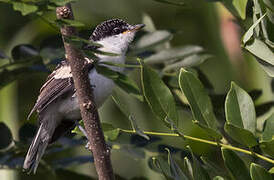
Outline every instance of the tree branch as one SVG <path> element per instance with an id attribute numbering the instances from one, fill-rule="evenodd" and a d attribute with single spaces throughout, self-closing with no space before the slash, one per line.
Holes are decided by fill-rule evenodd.
<path id="1" fill-rule="evenodd" d="M 90 144 L 89 148 L 93 154 L 95 165 L 98 176 L 100 180 L 110 180 L 114 178 L 112 167 L 110 159 L 110 150 L 107 146 L 105 142 L 104 137 L 100 123 L 98 112 L 94 102 L 93 92 L 89 82 L 88 75 L 88 71 L 83 68 L 85 64 L 84 57 L 82 52 L 69 43 L 65 42 L 64 38 L 67 36 L 74 36 L 78 34 L 75 28 L 70 26 L 61 26 L 61 32 L 64 44 L 67 60 L 69 62 L 71 69 L 76 90 L 78 100 L 84 125 L 87 132 L 88 138 Z M 72 9 L 69 3 L 64 6 L 56 8 L 57 19 L 73 19 L 73 14 Z"/>

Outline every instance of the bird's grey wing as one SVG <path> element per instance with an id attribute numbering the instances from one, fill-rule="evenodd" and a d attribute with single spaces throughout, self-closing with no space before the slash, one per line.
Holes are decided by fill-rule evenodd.
<path id="1" fill-rule="evenodd" d="M 71 72 L 69 64 L 65 61 L 62 61 L 56 68 L 48 77 L 45 83 L 40 90 L 40 95 L 39 95 L 37 100 L 28 117 L 29 118 L 34 111 L 37 111 L 38 113 L 42 112 L 45 108 L 58 98 L 65 95 L 66 94 L 74 91 L 74 86 Z"/>

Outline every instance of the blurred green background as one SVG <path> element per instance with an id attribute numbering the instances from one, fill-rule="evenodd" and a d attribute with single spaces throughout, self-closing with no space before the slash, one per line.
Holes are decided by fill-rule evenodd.
<path id="1" fill-rule="evenodd" d="M 171 42 L 171 46 L 179 46 L 192 44 L 201 46 L 205 48 L 207 52 L 215 56 L 200 66 L 201 70 L 205 73 L 214 86 L 215 93 L 226 93 L 230 86 L 230 81 L 235 81 L 246 90 L 259 89 L 263 90 L 263 96 L 256 103 L 266 102 L 274 99 L 274 95 L 271 91 L 270 83 L 271 79 L 262 70 L 254 59 L 248 53 L 241 50 L 240 45 L 240 38 L 243 32 L 237 24 L 233 22 L 233 17 L 218 3 L 210 3 L 203 0 L 197 0 L 190 2 L 184 7 L 163 4 L 152 0 L 140 0 L 136 1 L 130 0 L 102 0 L 98 1 L 92 0 L 83 0 L 73 4 L 75 19 L 79 20 L 85 23 L 91 33 L 93 28 L 102 21 L 113 18 L 121 18 L 133 24 L 143 22 L 144 13 L 151 17 L 157 29 L 166 29 L 176 33 Z M 31 44 L 38 48 L 42 41 L 48 37 L 60 33 L 39 18 L 34 16 L 23 16 L 18 12 L 13 10 L 11 5 L 0 3 L 0 50 L 9 55 L 12 48 L 18 44 Z M 12 130 L 14 138 L 18 139 L 18 128 L 25 123 L 28 114 L 34 104 L 40 88 L 47 75 L 47 73 L 36 75 L 27 75 L 12 83 L 0 90 L 0 120 L 6 123 Z M 113 165 L 115 173 L 127 178 L 144 176 L 151 177 L 150 179 L 164 179 L 161 175 L 156 173 L 148 168 L 147 161 L 149 156 L 154 155 L 153 150 L 157 150 L 159 144 L 152 144 L 147 148 L 152 150 L 148 152 L 144 158 L 134 158 L 125 152 L 117 150 L 113 150 L 112 155 Z M 121 128 L 130 129 L 130 123 L 120 112 L 111 99 L 109 99 L 100 110 L 101 121 L 106 122 L 110 122 L 116 126 Z M 135 110 L 136 118 L 141 129 L 151 131 L 162 131 L 164 132 L 168 130 L 162 123 L 155 119 L 146 105 Z M 52 176 L 46 172 L 39 172 L 34 176 L 29 176 L 23 173 L 19 170 L 0 170 L 0 179 L 10 180 L 15 179 L 47 179 Z M 198 137 L 202 137 L 207 136 L 191 123 L 191 115 L 189 112 L 179 111 L 180 120 L 179 127 L 186 134 L 191 134 Z M 210 146 L 192 143 L 192 149 L 196 154 L 204 153 L 214 158 L 216 150 Z M 73 166 L 69 169 L 90 175 L 95 176 L 95 169 L 92 163 L 85 163 L 87 164 Z M 164 138 L 158 143 L 177 147 L 184 148 L 184 143 L 173 138 Z M 60 155 L 65 156 L 76 154 L 90 154 L 82 147 L 80 147 Z M 138 102 L 133 99 L 128 99 L 133 110 Z M 54 17 L 55 13 L 47 13 L 47 18 Z M 126 134 L 119 138 L 123 140 L 129 139 Z M 35 116 L 31 118 L 30 122 L 35 124 L 36 118 Z"/>

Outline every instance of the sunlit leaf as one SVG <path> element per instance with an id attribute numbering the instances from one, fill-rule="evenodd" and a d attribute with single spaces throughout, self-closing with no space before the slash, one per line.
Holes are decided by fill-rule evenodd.
<path id="1" fill-rule="evenodd" d="M 37 5 L 22 2 L 18 2 L 12 1 L 14 11 L 15 10 L 20 11 L 23 16 L 28 15 L 28 14 L 36 12 L 38 10 L 38 6 L 35 6 Z"/>
<path id="2" fill-rule="evenodd" d="M 245 45 L 248 41 L 249 41 L 253 34 L 254 30 L 254 29 L 262 20 L 265 16 L 267 14 L 265 14 L 259 18 L 246 32 L 244 35 L 242 40 Z"/>
<path id="3" fill-rule="evenodd" d="M 198 55 L 200 54 L 194 54 L 189 56 L 188 56 L 179 61 L 176 62 L 168 65 L 163 69 L 163 71 L 176 70 L 180 69 L 182 67 L 187 68 L 200 65 L 201 64 L 206 60 L 214 56 L 207 54 Z"/>
<path id="4" fill-rule="evenodd" d="M 237 16 L 244 20 L 246 17 L 246 7 L 248 0 L 226 0 L 222 1 L 222 2 L 229 11 L 235 16 Z"/>
<path id="5" fill-rule="evenodd" d="M 226 180 L 224 178 L 220 176 L 217 176 L 212 179 L 214 180 Z"/>
<path id="6" fill-rule="evenodd" d="M 253 42 L 251 43 L 247 43 L 245 47 L 248 51 L 260 59 L 257 61 L 261 64 L 263 68 L 268 68 L 264 70 L 272 77 L 274 77 L 274 54 L 272 50 L 262 41 L 256 38 L 255 38 Z"/>
<path id="7" fill-rule="evenodd" d="M 226 117 L 226 121 L 231 124 L 240 128 L 243 128 L 250 131 L 250 132 L 255 133 L 256 127 L 256 116 L 255 111 L 254 104 L 251 98 L 248 94 L 247 92 L 246 92 L 233 82 L 232 81 L 231 86 L 231 87 L 227 95 L 225 105 Z"/>
<path id="8" fill-rule="evenodd" d="M 172 39 L 173 35 L 169 32 L 165 30 L 160 30 L 146 34 L 143 36 L 137 41 L 132 49 L 131 53 L 136 54 L 147 50 L 152 48 L 156 46 Z"/>
<path id="9" fill-rule="evenodd" d="M 143 12 L 142 21 L 144 25 L 145 23 L 145 27 L 143 28 L 145 31 L 152 32 L 156 31 L 156 29 L 155 24 L 154 24 L 152 19 L 148 14 L 144 13 Z"/>
<path id="10" fill-rule="evenodd" d="M 150 56 L 143 61 L 148 64 L 154 64 L 168 62 L 166 61 L 177 59 L 181 59 L 185 57 L 190 55 L 199 53 L 203 51 L 203 48 L 199 46 L 189 45 L 187 46 L 179 47 L 168 49 L 163 50 L 157 53 Z"/>
<path id="11" fill-rule="evenodd" d="M 226 98 L 225 107 L 226 120 L 226 124 L 225 129 L 227 132 L 234 140 L 239 142 L 250 147 L 256 145 L 256 139 L 254 135 L 256 130 L 256 117 L 254 104 L 250 96 L 242 89 L 233 82 L 232 81 L 231 86 L 231 87 Z"/>
<path id="12" fill-rule="evenodd" d="M 120 132 L 119 128 L 112 127 L 114 126 L 111 124 L 105 123 L 101 123 L 104 134 L 106 140 L 109 141 L 107 140 L 113 141 L 118 138 Z"/>

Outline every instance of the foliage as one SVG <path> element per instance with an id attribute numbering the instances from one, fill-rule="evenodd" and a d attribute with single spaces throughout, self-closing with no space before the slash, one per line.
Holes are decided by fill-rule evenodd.
<path id="1" fill-rule="evenodd" d="M 172 46 L 171 41 L 174 36 L 174 32 L 166 30 L 157 30 L 150 17 L 146 15 L 145 20 L 150 26 L 136 42 L 128 53 L 128 65 L 95 62 L 95 67 L 98 72 L 113 80 L 118 87 L 112 94 L 112 101 L 130 122 L 132 129 L 125 129 L 109 123 L 101 123 L 105 137 L 112 150 L 117 150 L 138 159 L 143 159 L 148 156 L 148 165 L 151 170 L 162 174 L 165 179 L 249 179 L 256 180 L 261 178 L 266 179 L 273 179 L 274 151 L 274 114 L 269 115 L 264 122 L 264 128 L 259 130 L 258 116 L 267 114 L 274 104 L 273 100 L 265 104 L 259 105 L 253 102 L 261 96 L 261 91 L 255 91 L 247 92 L 235 82 L 231 82 L 230 90 L 225 94 L 217 94 L 214 90 L 213 86 L 199 66 L 212 57 L 203 47 L 196 45 Z M 252 7 L 248 7 L 248 0 L 222 0 L 223 5 L 237 18 L 239 23 L 245 31 L 242 38 L 242 47 L 252 54 L 270 77 L 274 78 L 274 66 L 273 41 L 270 37 L 270 28 L 274 23 L 274 4 L 268 0 L 259 1 L 253 0 Z M 13 81 L 34 73 L 38 74 L 50 72 L 51 66 L 63 58 L 63 47 L 42 46 L 38 49 L 28 44 L 19 44 L 13 48 L 10 57 L 1 52 L 0 57 L 0 90 Z M 9 128 L 1 122 L 0 129 L 2 136 L 0 143 L 0 167 L 9 169 L 22 168 L 23 156 L 34 133 L 34 126 L 26 124 L 19 129 L 20 141 L 15 141 Z M 87 178 L 85 175 L 68 170 L 72 165 L 93 162 L 92 156 L 80 156 L 65 158 L 61 157 L 53 161 L 46 156 L 38 169 L 52 173 L 60 179 L 70 176 L 83 179 Z M 42 16 L 47 12 L 74 0 L 52 0 L 48 1 L 38 0 L 22 1 L 1 0 L 1 2 L 12 4 L 14 10 L 19 11 L 24 15 L 33 15 Z M 128 101 L 122 98 L 133 98 L 137 100 L 140 106 L 147 106 L 160 123 L 166 126 L 167 132 L 143 131 L 138 124 L 138 117 Z M 60 140 L 57 145 L 50 146 L 47 151 L 47 156 L 70 150 L 84 144 L 85 140 L 77 136 L 72 138 L 65 137 Z M 185 111 L 192 115 L 192 121 L 206 137 L 201 138 L 186 135 L 179 126 L 181 118 L 180 111 Z M 215 146 L 217 154 L 215 159 L 208 159 L 205 152 L 201 157 L 194 153 L 191 146 L 193 142 Z M 160 136 L 173 137 L 177 141 L 186 142 L 189 146 L 177 148 L 167 145 L 156 150 L 149 146 L 161 139 Z M 80 48 L 86 44 L 100 47 L 100 45 L 80 37 L 67 37 L 66 41 Z M 138 81 L 128 74 L 119 73 L 111 70 L 109 66 L 122 66 L 133 73 L 138 74 Z M 81 27 L 85 24 L 78 21 L 64 21 L 56 20 L 51 22 L 56 27 L 66 25 Z M 168 5 L 181 6 L 187 6 L 187 1 L 183 2 L 179 0 L 154 0 Z M 96 54 L 115 55 L 110 53 L 96 50 L 92 50 L 88 52 L 84 51 L 87 57 L 95 58 Z M 131 142 L 123 142 L 120 137 L 131 134 Z M 72 132 L 81 136 L 81 132 L 76 128 Z M 124 179 L 118 175 L 116 179 Z M 246 12 L 251 9 L 251 15 Z"/>

